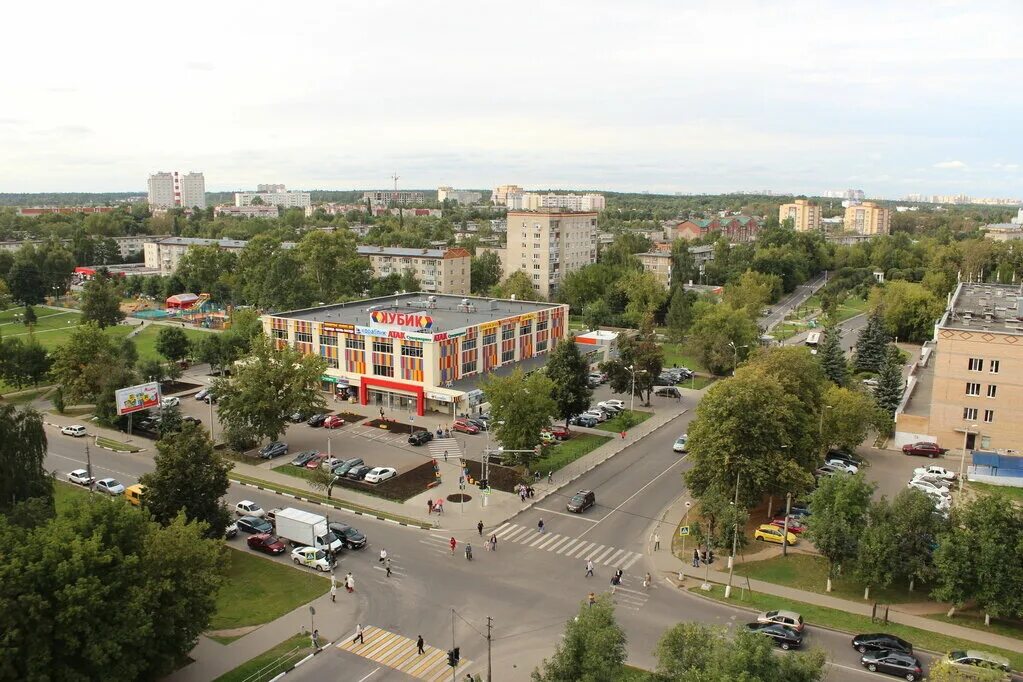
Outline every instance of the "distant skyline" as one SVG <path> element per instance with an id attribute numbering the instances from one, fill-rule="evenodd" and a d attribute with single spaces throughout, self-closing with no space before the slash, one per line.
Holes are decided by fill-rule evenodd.
<path id="1" fill-rule="evenodd" d="M 706 3 L 576 1 L 502 5 L 452 0 L 443 4 L 400 1 L 288 7 L 264 1 L 240 6 L 180 0 L 169 13 L 164 6 L 110 1 L 90 4 L 59 2 L 6 7 L 8 32 L 0 46 L 7 68 L 0 78 L 6 98 L 0 117 L 0 192 L 143 191 L 149 173 L 163 170 L 202 171 L 209 191 L 251 189 L 258 183 L 283 183 L 294 189 L 387 189 L 394 171 L 402 188 L 522 186 L 664 193 L 716 193 L 760 188 L 816 195 L 830 189 L 862 188 L 868 196 L 894 198 L 915 193 L 1007 197 L 1023 196 L 1023 93 L 1016 87 L 1023 69 L 1023 2 L 954 0 L 849 3 L 841 0 Z"/>

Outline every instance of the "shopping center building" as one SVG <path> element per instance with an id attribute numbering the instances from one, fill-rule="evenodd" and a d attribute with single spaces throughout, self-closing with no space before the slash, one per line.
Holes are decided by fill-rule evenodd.
<path id="1" fill-rule="evenodd" d="M 388 410 L 409 410 L 421 415 L 427 410 L 458 414 L 469 411 L 479 400 L 478 381 L 485 373 L 509 369 L 524 362 L 529 368 L 568 336 L 568 306 L 560 304 L 415 293 L 397 295 L 267 315 L 262 318 L 266 333 L 280 346 L 289 345 L 302 352 L 322 355 L 328 365 L 320 386 L 324 391 L 358 399 L 361 404 L 379 405 Z"/>

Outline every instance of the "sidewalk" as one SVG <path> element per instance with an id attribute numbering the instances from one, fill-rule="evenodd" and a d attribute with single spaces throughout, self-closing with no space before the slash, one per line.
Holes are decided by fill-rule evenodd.
<path id="1" fill-rule="evenodd" d="M 960 626 L 926 618 L 916 614 L 933 613 L 938 604 L 931 602 L 918 602 L 903 604 L 891 604 L 888 616 L 888 621 L 1012 651 L 1023 653 L 1023 641 L 989 632 Z M 652 551 L 652 544 L 648 542 L 647 551 L 657 574 L 663 575 L 681 588 L 701 584 L 708 574 L 704 565 L 695 570 L 689 562 L 674 556 L 671 550 L 673 536 L 687 510 L 685 503 L 689 500 L 687 495 L 682 495 L 662 514 L 661 550 Z M 749 579 L 749 586 L 752 591 L 871 617 L 871 602 L 857 602 L 757 580 Z M 709 582 L 724 585 L 728 583 L 727 556 L 723 554 L 717 560 L 725 570 L 709 570 Z M 733 576 L 732 586 L 743 586 L 747 584 L 745 577 Z M 681 569 L 690 580 L 686 583 L 679 584 L 678 575 Z M 943 613 L 948 609 L 942 606 L 938 612 Z"/>

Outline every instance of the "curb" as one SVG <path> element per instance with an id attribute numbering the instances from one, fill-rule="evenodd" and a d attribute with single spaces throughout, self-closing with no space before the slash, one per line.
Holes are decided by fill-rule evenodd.
<path id="1" fill-rule="evenodd" d="M 287 493 L 271 488 L 242 481 L 229 477 L 229 481 L 234 484 L 253 488 L 311 504 L 348 512 L 360 516 L 365 516 L 397 525 L 412 528 L 416 528 L 424 530 L 434 530 L 435 526 L 427 526 L 415 523 L 410 523 L 399 521 L 392 519 L 334 504 L 327 503 Z"/>
<path id="2" fill-rule="evenodd" d="M 269 680 L 268 682 L 274 682 L 284 677 L 297 668 L 310 660 L 315 656 L 321 653 L 334 645 L 334 642 L 329 642 L 317 648 L 312 652 L 286 670 L 283 671 Z"/>
<path id="3" fill-rule="evenodd" d="M 148 448 L 140 448 L 134 451 L 126 450 L 119 450 L 100 445 L 94 440 L 102 437 L 95 434 L 86 433 L 86 435 L 94 438 L 93 447 L 122 454 L 137 454 L 148 451 Z M 49 426 L 60 429 L 63 428 L 64 425 L 43 420 L 43 424 Z"/>

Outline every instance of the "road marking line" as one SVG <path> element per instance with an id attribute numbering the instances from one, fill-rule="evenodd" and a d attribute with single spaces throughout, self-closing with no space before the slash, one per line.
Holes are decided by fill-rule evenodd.
<path id="1" fill-rule="evenodd" d="M 430 537 L 431 537 L 442 540 L 446 540 L 445 541 L 449 540 L 449 536 L 445 536 L 436 534 L 431 532 Z"/>
<path id="2" fill-rule="evenodd" d="M 591 523 L 595 523 L 598 521 L 584 517 L 579 514 L 574 514 L 543 508 L 535 508 L 541 511 L 547 513 L 568 517 L 574 519 Z"/>
<path id="3" fill-rule="evenodd" d="M 558 550 L 557 554 L 561 554 L 577 544 L 582 541 L 576 539 L 572 539 L 572 541 L 567 544 L 559 550 Z"/>
<path id="4" fill-rule="evenodd" d="M 557 547 L 565 543 L 566 540 L 570 540 L 568 536 L 562 536 L 560 540 L 556 543 L 547 548 L 547 551 L 553 552 Z"/>
<path id="5" fill-rule="evenodd" d="M 643 556 L 637 552 L 630 561 L 620 568 L 624 571 L 627 570 L 637 561 Z"/>
<path id="6" fill-rule="evenodd" d="M 589 557 L 592 558 L 595 564 L 599 564 L 599 560 L 598 557 L 606 550 L 610 550 L 614 548 L 605 545 L 601 545 L 589 552 Z"/>
<path id="7" fill-rule="evenodd" d="M 496 529 L 490 534 L 495 535 L 496 535 L 500 533 L 504 530 L 512 525 L 512 524 L 505 522 L 507 523 L 504 523 Z"/>
<path id="8" fill-rule="evenodd" d="M 601 553 L 598 556 L 597 552 L 594 552 L 594 563 L 600 564 L 605 560 L 603 559 L 616 551 L 614 547 L 608 546 L 605 550 L 602 545 L 601 550 L 596 550 Z"/>
<path id="9" fill-rule="evenodd" d="M 584 541 L 584 542 L 577 547 L 570 555 L 578 558 L 586 554 L 589 559 L 592 555 L 592 552 L 589 551 L 595 547 L 596 547 L 596 543 L 588 543 Z"/>
<path id="10" fill-rule="evenodd" d="M 621 565 L 632 557 L 634 553 L 629 551 L 625 551 L 625 553 L 620 557 L 616 559 L 612 565 L 613 567 L 618 568 L 624 571 L 624 567 L 623 569 Z"/>
<path id="11" fill-rule="evenodd" d="M 687 458 L 688 455 L 685 455 L 673 463 L 667 468 L 634 493 L 628 498 L 595 523 L 589 528 L 581 533 L 579 537 L 583 537 L 587 533 L 619 510 L 626 504 L 642 492 L 648 487 L 654 483 L 661 477 Z"/>
<path id="12" fill-rule="evenodd" d="M 526 534 L 530 532 L 530 528 L 520 527 L 511 533 L 504 538 L 504 540 L 512 542 L 518 542 L 525 538 Z"/>
<path id="13" fill-rule="evenodd" d="M 370 677 L 378 671 L 381 669 L 378 667 L 365 676 L 358 681 L 360 682 L 364 682 Z"/>
<path id="14" fill-rule="evenodd" d="M 537 546 L 537 549 L 548 551 L 546 548 L 555 540 L 562 537 L 562 536 L 554 534 L 547 534 L 547 541 Z"/>
<path id="15" fill-rule="evenodd" d="M 548 536 L 541 532 L 538 532 L 536 539 L 528 543 L 529 547 L 533 547 L 547 538 Z"/>
<path id="16" fill-rule="evenodd" d="M 499 539 L 508 534 L 512 532 L 516 529 L 521 528 L 516 524 L 506 524 L 502 528 L 504 530 L 498 530 L 495 534 Z"/>
<path id="17" fill-rule="evenodd" d="M 619 550 L 605 561 L 605 565 L 613 565 L 619 559 L 621 555 L 625 553 L 625 550 Z"/>

